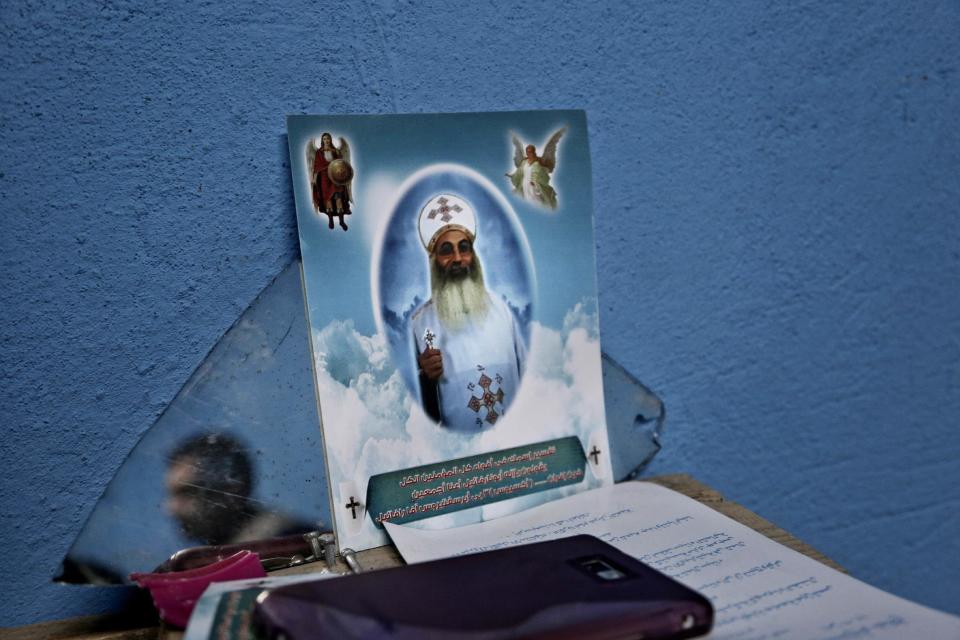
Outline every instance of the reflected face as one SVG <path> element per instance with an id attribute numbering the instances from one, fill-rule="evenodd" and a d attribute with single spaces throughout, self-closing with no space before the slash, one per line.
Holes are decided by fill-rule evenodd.
<path id="1" fill-rule="evenodd" d="M 452 229 L 443 233 L 437 240 L 434 251 L 434 258 L 438 267 L 445 276 L 450 279 L 458 279 L 466 277 L 470 272 L 474 263 L 474 257 L 472 241 L 466 233 L 457 229 Z"/>
<path id="2" fill-rule="evenodd" d="M 192 537 L 200 537 L 199 533 L 204 529 L 203 522 L 207 515 L 203 506 L 204 501 L 203 497 L 204 489 L 197 484 L 196 479 L 195 459 L 188 457 L 174 462 L 167 472 L 165 478 L 165 485 L 167 490 L 166 509 L 171 516 L 176 519 L 185 532 Z"/>
<path id="3" fill-rule="evenodd" d="M 172 462 L 165 476 L 165 483 L 167 491 L 166 510 L 175 519 L 185 535 L 206 544 L 226 544 L 243 524 L 248 515 L 245 510 L 246 497 L 231 492 L 225 488 L 212 485 L 209 478 L 204 479 L 202 471 L 196 466 L 203 463 L 190 455 Z"/>

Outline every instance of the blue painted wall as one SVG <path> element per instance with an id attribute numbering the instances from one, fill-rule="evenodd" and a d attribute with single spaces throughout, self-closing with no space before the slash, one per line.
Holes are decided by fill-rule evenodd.
<path id="1" fill-rule="evenodd" d="M 218 338 L 258 292 L 298 251 L 284 135 L 286 113 L 413 112 L 583 107 L 588 110 L 592 138 L 603 332 L 606 349 L 663 396 L 669 408 L 669 435 L 655 472 L 687 471 L 802 537 L 874 585 L 960 614 L 960 427 L 960 4 L 953 2 L 692 3 L 483 3 L 339 2 L 335 3 L 9 2 L 0 3 L 0 262 L 0 409 L 3 473 L 0 626 L 110 610 L 121 601 L 102 590 L 53 586 L 50 578 L 115 469 Z"/>

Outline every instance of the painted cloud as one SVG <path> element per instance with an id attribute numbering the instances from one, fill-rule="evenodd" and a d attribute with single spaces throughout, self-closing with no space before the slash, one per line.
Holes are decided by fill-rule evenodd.
<path id="1" fill-rule="evenodd" d="M 604 428 L 599 338 L 595 304 L 591 301 L 578 304 L 567 313 L 560 331 L 531 322 L 531 346 L 527 366 L 518 396 L 504 419 L 493 428 L 476 434 L 452 433 L 436 425 L 412 398 L 389 354 L 383 335 L 365 336 L 357 332 L 352 321 L 335 321 L 313 334 L 319 397 L 324 398 L 323 414 L 328 467 L 335 506 L 347 497 L 337 495 L 337 480 L 350 479 L 361 495 L 365 494 L 367 478 L 375 474 L 468 455 L 480 451 L 490 451 L 577 434 L 586 451 L 591 433 Z M 501 515 L 591 486 L 599 486 L 599 480 L 588 475 L 584 483 L 443 516 L 444 527 Z M 358 544 L 378 545 L 387 540 L 366 518 Z"/>

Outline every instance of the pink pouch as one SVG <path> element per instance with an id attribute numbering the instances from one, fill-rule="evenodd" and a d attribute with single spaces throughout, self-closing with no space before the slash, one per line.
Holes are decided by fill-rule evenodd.
<path id="1" fill-rule="evenodd" d="M 130 579 L 150 591 L 154 603 L 164 621 L 178 627 L 185 627 L 194 606 L 208 585 L 214 582 L 266 577 L 266 573 L 257 554 L 249 551 L 241 551 L 213 564 L 185 571 L 162 573 L 131 573 Z"/>

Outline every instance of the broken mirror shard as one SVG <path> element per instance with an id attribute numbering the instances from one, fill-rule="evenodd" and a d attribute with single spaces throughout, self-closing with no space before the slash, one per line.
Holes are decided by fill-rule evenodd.
<path id="1" fill-rule="evenodd" d="M 154 424 L 148 429 L 112 479 L 65 558 L 57 582 L 129 585 L 128 573 L 152 570 L 180 549 L 201 545 L 235 543 L 330 528 L 328 496 L 303 300 L 300 263 L 297 259 L 265 288 L 214 347 Z M 604 394 L 615 478 L 625 479 L 637 476 L 659 451 L 665 413 L 660 399 L 604 353 L 602 357 Z"/>
<path id="2" fill-rule="evenodd" d="M 660 441 L 666 417 L 664 405 L 660 398 L 603 351 L 601 360 L 604 391 L 605 410 L 611 445 L 611 459 L 614 475 L 617 481 L 633 479 L 640 475 L 661 449 Z"/>
<path id="3" fill-rule="evenodd" d="M 298 261 L 292 264 L 267 286 L 216 344 L 154 424 L 145 433 L 114 476 L 67 555 L 59 581 L 79 583 L 126 583 L 130 571 L 148 572 L 182 548 L 266 538 L 330 527 L 320 431 L 317 418 Z"/>

